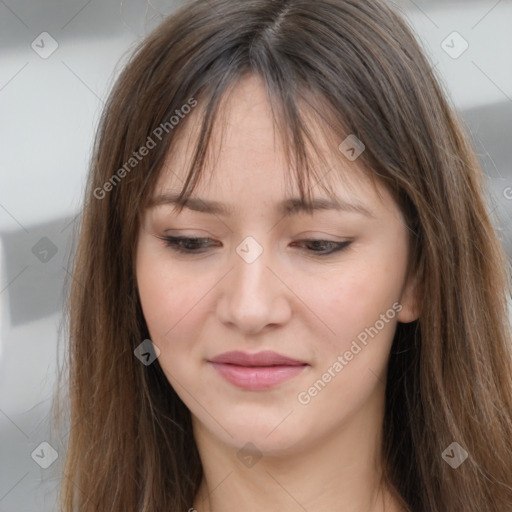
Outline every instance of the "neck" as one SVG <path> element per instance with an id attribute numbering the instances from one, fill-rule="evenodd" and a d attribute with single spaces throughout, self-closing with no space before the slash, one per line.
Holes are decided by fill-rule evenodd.
<path id="1" fill-rule="evenodd" d="M 238 448 L 224 444 L 193 417 L 194 433 L 203 466 L 203 479 L 193 507 L 198 512 L 233 512 L 241 510 L 248 512 L 258 512 L 262 510 L 299 511 L 318 512 L 327 510 L 349 512 L 397 512 L 401 510 L 389 490 L 383 485 L 381 465 L 381 436 L 384 400 L 382 396 L 374 396 L 374 403 L 368 403 L 344 425 L 312 445 L 286 453 L 259 453 L 245 465 L 241 459 Z M 379 414 L 375 416 L 376 404 Z"/>

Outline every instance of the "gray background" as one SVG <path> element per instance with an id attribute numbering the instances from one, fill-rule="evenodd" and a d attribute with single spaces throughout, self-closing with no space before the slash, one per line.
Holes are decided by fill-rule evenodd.
<path id="1" fill-rule="evenodd" d="M 0 104 L 2 121 L 0 125 L 1 162 L 0 211 L 0 512 L 56 510 L 56 497 L 66 435 L 59 439 L 48 424 L 59 354 L 57 343 L 62 315 L 63 288 L 69 276 L 71 241 L 80 207 L 93 136 L 105 98 L 128 55 L 143 36 L 179 4 L 171 2 L 76 0 L 68 1 L 0 0 Z M 439 1 L 402 0 L 397 3 L 413 26 L 449 92 L 453 104 L 466 121 L 489 182 L 489 202 L 494 220 L 509 256 L 512 252 L 512 157 L 510 148 L 512 128 L 512 2 L 507 0 Z M 41 442 L 47 442 L 56 450 L 57 460 L 46 469 L 37 464 L 51 462 L 51 450 Z M 461 55 L 454 58 L 463 48 L 464 39 L 469 46 Z M 52 44 L 57 44 L 56 50 L 47 57 Z"/>

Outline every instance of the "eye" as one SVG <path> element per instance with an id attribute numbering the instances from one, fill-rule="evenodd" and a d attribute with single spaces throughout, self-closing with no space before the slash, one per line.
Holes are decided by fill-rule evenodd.
<path id="1" fill-rule="evenodd" d="M 190 254 L 196 254 L 204 252 L 202 249 L 207 246 L 206 242 L 211 239 L 206 238 L 178 237 L 167 236 L 165 237 L 158 237 L 165 241 L 166 245 L 175 251 L 179 253 Z"/>
<path id="2" fill-rule="evenodd" d="M 326 240 L 313 239 L 303 240 L 298 242 L 314 248 L 309 251 L 317 255 L 322 256 L 327 256 L 335 253 L 341 251 L 350 245 L 351 241 L 338 242 Z M 329 250 L 323 250 L 327 248 Z"/>
<path id="3" fill-rule="evenodd" d="M 167 236 L 165 237 L 157 237 L 164 241 L 166 245 L 176 252 L 184 254 L 197 254 L 204 253 L 208 248 L 210 238 L 180 237 Z M 333 241 L 316 239 L 308 239 L 294 242 L 294 245 L 303 244 L 313 248 L 306 251 L 319 256 L 327 256 L 343 250 L 350 245 L 352 241 L 337 242 Z"/>

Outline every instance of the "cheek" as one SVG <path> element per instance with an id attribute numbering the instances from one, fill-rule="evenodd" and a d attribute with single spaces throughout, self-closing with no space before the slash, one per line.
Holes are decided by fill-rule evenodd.
<path id="1" fill-rule="evenodd" d="M 176 266 L 169 263 L 169 259 L 159 251 L 148 247 L 141 246 L 138 250 L 136 272 L 139 295 L 144 316 L 153 341 L 158 345 L 164 345 L 174 339 L 178 339 L 178 333 L 186 327 L 190 329 L 194 314 L 198 315 L 202 308 L 196 307 L 208 290 L 208 283 L 199 280 L 192 275 L 177 272 Z"/>
<path id="2" fill-rule="evenodd" d="M 378 319 L 380 314 L 385 313 L 399 297 L 400 287 L 400 281 L 389 271 L 375 267 L 360 265 L 340 275 L 335 279 L 330 280 L 329 287 L 318 291 L 315 295 L 316 299 L 312 297 L 311 290 L 315 285 L 310 286 L 310 296 L 313 303 L 320 306 L 319 310 L 336 334 L 352 332 L 352 334 L 372 324 Z"/>
<path id="3" fill-rule="evenodd" d="M 396 251 L 387 253 L 381 250 L 378 258 L 364 255 L 352 261 L 341 271 L 334 272 L 324 280 L 321 287 L 313 279 L 309 284 L 308 298 L 312 308 L 328 329 L 322 331 L 328 333 L 315 348 L 315 356 L 323 367 L 335 361 L 338 355 L 346 353 L 352 367 L 378 367 L 382 366 L 387 359 L 396 327 L 397 317 L 400 307 L 398 303 L 402 284 L 402 268 L 400 258 L 403 256 Z"/>
<path id="4" fill-rule="evenodd" d="M 385 267 L 376 266 L 372 267 L 363 264 L 339 275 L 339 282 L 334 282 L 320 294 L 310 295 L 312 301 L 316 299 L 319 306 L 319 315 L 329 327 L 330 336 L 318 336 L 315 345 L 315 364 L 313 373 L 298 399 L 301 404 L 311 401 L 312 407 L 303 409 L 308 416 L 315 417 L 326 415 L 335 416 L 341 421 L 343 417 L 360 408 L 385 381 L 385 372 L 396 326 L 397 306 L 393 307 L 399 295 L 399 286 L 395 277 L 389 272 L 383 272 Z M 334 413 L 332 403 L 340 404 Z"/>
<path id="5" fill-rule="evenodd" d="M 190 381 L 191 375 L 197 375 L 199 368 L 195 366 L 201 362 L 200 345 L 193 340 L 200 340 L 199 327 L 206 321 L 200 318 L 204 311 L 201 307 L 201 298 L 208 292 L 208 285 L 195 278 L 178 272 L 161 256 L 142 247 L 137 254 L 137 281 L 142 310 L 148 328 L 150 339 L 161 350 L 157 361 L 170 383 L 184 401 L 188 398 L 182 395 L 181 383 L 186 383 L 186 389 L 191 387 Z"/>

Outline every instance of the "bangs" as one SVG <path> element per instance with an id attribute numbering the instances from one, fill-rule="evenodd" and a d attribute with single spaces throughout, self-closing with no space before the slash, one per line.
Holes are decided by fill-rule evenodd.
<path id="1" fill-rule="evenodd" d="M 343 187 L 350 188 L 353 182 L 355 166 L 342 153 L 337 147 L 351 134 L 341 118 L 335 115 L 334 108 L 326 98 L 305 88 L 282 87 L 283 82 L 272 80 L 253 71 L 209 81 L 196 96 L 199 105 L 175 130 L 167 148 L 167 154 L 154 175 L 151 187 L 145 195 L 143 210 L 149 206 L 159 180 L 164 172 L 174 173 L 175 188 L 180 192 L 174 207 L 177 213 L 181 212 L 201 179 L 209 184 L 214 174 L 215 162 L 224 145 L 228 102 L 235 88 L 244 80 L 254 77 L 260 80 L 266 91 L 272 117 L 274 146 L 276 148 L 276 133 L 285 158 L 286 167 L 284 173 L 289 193 L 296 189 L 307 213 L 313 213 L 312 200 L 319 195 L 314 193 L 319 189 L 329 198 L 337 199 L 334 184 L 343 177 Z M 185 148 L 184 144 L 191 149 L 192 157 L 185 170 L 184 180 L 172 171 L 172 161 L 177 151 Z M 366 166 L 358 164 L 357 169 L 359 175 L 365 174 L 375 187 L 374 174 L 368 171 Z M 349 177 L 344 170 L 351 166 Z"/>

